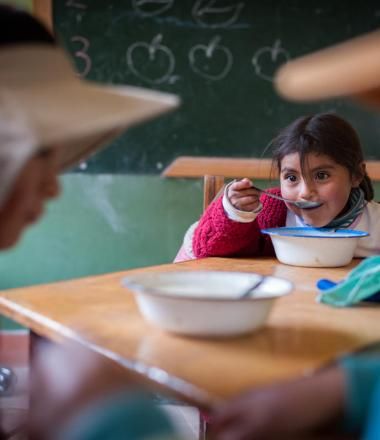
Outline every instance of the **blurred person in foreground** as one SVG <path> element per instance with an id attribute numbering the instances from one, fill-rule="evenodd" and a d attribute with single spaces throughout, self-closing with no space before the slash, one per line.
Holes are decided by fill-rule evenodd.
<path id="1" fill-rule="evenodd" d="M 129 126 L 174 108 L 178 103 L 175 96 L 126 86 L 119 87 L 103 86 L 79 79 L 67 55 L 56 44 L 49 32 L 31 15 L 3 5 L 0 9 L 0 250 L 8 249 L 16 244 L 26 228 L 40 219 L 47 201 L 58 196 L 60 192 L 58 174 L 85 159 L 125 130 Z M 114 377 L 105 377 L 103 382 L 99 378 L 105 370 L 93 360 L 78 353 L 75 358 L 64 350 L 60 352 L 56 346 L 54 355 L 45 354 L 30 383 L 38 397 L 33 401 L 29 430 L 36 439 L 89 439 L 154 438 L 172 433 L 170 423 L 161 412 L 138 392 L 119 388 L 123 381 L 118 381 L 117 395 Z M 82 420 L 86 421 L 86 404 L 101 396 L 103 399 L 99 409 L 92 407 L 92 421 L 89 425 L 84 422 L 79 433 L 65 431 L 70 419 L 84 411 Z M 0 369 L 0 391 L 7 394 L 13 376 L 10 369 L 3 365 Z M 0 423 L 7 409 L 1 408 Z M 113 421 L 117 415 L 119 423 L 116 427 Z M 5 432 L 0 433 L 0 437 L 6 438 Z M 104 396 L 106 388 L 111 394 Z"/>

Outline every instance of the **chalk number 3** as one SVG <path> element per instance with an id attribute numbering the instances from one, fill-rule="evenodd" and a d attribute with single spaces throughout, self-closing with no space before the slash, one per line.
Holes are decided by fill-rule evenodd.
<path id="1" fill-rule="evenodd" d="M 82 44 L 80 48 L 74 52 L 74 56 L 82 60 L 84 64 L 84 68 L 78 73 L 82 77 L 86 77 L 90 71 L 92 66 L 92 62 L 90 57 L 87 53 L 90 45 L 89 41 L 85 38 L 81 36 L 75 36 L 71 38 L 72 43 L 73 42 Z"/>

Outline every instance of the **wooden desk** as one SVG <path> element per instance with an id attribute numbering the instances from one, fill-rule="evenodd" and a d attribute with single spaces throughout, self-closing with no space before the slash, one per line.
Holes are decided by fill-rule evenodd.
<path id="1" fill-rule="evenodd" d="M 366 306 L 344 309 L 334 309 L 315 302 L 315 281 L 322 277 L 339 281 L 356 262 L 345 268 L 327 269 L 299 268 L 283 265 L 272 259 L 262 259 L 250 260 L 211 258 L 202 260 L 138 269 L 144 271 L 205 269 L 251 271 L 288 278 L 296 284 L 294 293 L 277 301 L 266 326 L 258 332 L 249 336 L 227 340 L 206 340 L 186 338 L 166 334 L 146 323 L 139 314 L 132 295 L 120 286 L 120 280 L 128 271 L 63 282 L 0 292 L 0 312 L 31 328 L 35 332 L 54 341 L 74 340 L 114 360 L 136 374 L 151 385 L 161 384 L 168 392 L 176 392 L 185 400 L 206 406 L 216 398 L 228 397 L 251 387 L 307 373 L 338 355 L 354 350 L 380 339 L 380 307 Z"/>

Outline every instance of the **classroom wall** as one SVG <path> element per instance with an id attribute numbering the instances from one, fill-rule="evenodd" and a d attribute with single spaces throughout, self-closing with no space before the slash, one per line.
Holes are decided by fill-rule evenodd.
<path id="1" fill-rule="evenodd" d="M 142 266 L 164 263 L 172 261 L 181 242 L 184 231 L 190 223 L 197 219 L 202 209 L 202 184 L 200 180 L 177 180 L 163 179 L 158 176 L 65 174 L 62 178 L 63 191 L 60 198 L 50 203 L 43 219 L 26 233 L 17 247 L 10 251 L 0 254 L 0 289 L 4 289 L 126 269 Z M 0 323 L 0 327 L 12 327 L 8 321 L 3 319 Z"/>

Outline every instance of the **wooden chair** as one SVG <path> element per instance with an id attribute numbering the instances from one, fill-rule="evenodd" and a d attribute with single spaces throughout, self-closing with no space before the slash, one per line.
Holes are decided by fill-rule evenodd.
<path id="1" fill-rule="evenodd" d="M 224 176 L 204 175 L 203 201 L 203 211 L 206 210 L 210 203 L 221 194 L 224 189 Z M 185 242 L 186 238 L 186 234 L 190 233 L 190 231 L 197 225 L 194 223 L 189 226 L 185 235 L 184 241 L 180 247 L 174 259 L 174 262 L 179 262 L 184 261 L 191 258 L 189 253 L 186 249 Z"/>
<path id="2" fill-rule="evenodd" d="M 221 194 L 224 189 L 224 183 L 225 181 L 224 176 L 216 175 L 218 176 L 210 175 L 206 175 L 204 176 L 203 199 L 203 211 L 207 208 L 211 202 Z"/>

